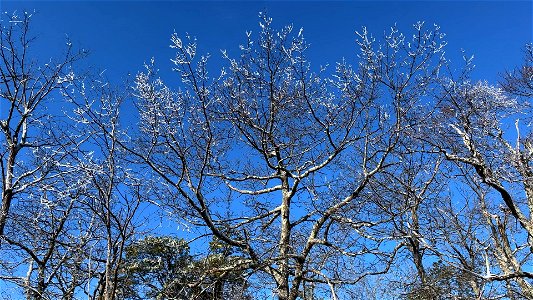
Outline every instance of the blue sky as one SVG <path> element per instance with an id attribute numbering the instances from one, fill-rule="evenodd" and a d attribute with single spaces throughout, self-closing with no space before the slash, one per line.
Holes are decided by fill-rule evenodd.
<path id="1" fill-rule="evenodd" d="M 76 47 L 90 49 L 90 56 L 83 61 L 83 67 L 98 71 L 103 69 L 108 78 L 119 85 L 131 75 L 144 70 L 143 64 L 154 57 L 168 85 L 175 88 L 179 85 L 179 76 L 171 73 L 173 52 L 169 47 L 171 35 L 174 31 L 183 36 L 187 33 L 198 38 L 199 52 L 212 54 L 213 74 L 218 74 L 217 66 L 221 56 L 220 48 L 235 53 L 244 40 L 247 29 L 258 33 L 259 12 L 265 10 L 273 18 L 276 28 L 292 23 L 297 31 L 302 26 L 310 47 L 308 57 L 314 72 L 322 65 L 329 64 L 332 71 L 335 63 L 345 57 L 348 62 L 356 63 L 356 31 L 365 25 L 377 38 L 395 22 L 404 33 L 411 33 L 411 25 L 420 20 L 425 21 L 428 26 L 439 24 L 448 37 L 447 56 L 457 68 L 461 66 L 462 48 L 470 55 L 475 55 L 476 70 L 473 77 L 496 82 L 498 75 L 522 63 L 522 51 L 525 43 L 532 41 L 533 1 L 417 1 L 295 1 L 291 2 L 275 1 L 220 2 L 210 1 L 163 1 L 159 2 L 141 1 L 10 1 L 0 0 L 0 12 L 13 12 L 34 11 L 33 32 L 38 38 L 34 54 L 46 61 L 51 56 L 61 54 L 67 34 Z"/>
<path id="2" fill-rule="evenodd" d="M 313 70 L 317 71 L 320 65 L 330 64 L 333 71 L 335 62 L 345 57 L 348 62 L 356 63 L 357 48 L 355 31 L 365 26 L 377 37 L 395 23 L 406 33 L 410 33 L 412 23 L 422 20 L 430 26 L 435 23 L 440 25 L 448 40 L 447 54 L 456 68 L 461 66 L 462 49 L 475 56 L 476 69 L 474 75 L 478 79 L 486 79 L 495 83 L 500 73 L 522 64 L 522 51 L 525 43 L 532 41 L 533 1 L 489 1 L 478 2 L 474 1 L 352 1 L 348 2 L 316 1 L 271 2 L 267 1 L 248 2 L 140 1 L 10 1 L 0 0 L 1 12 L 13 12 L 34 11 L 33 32 L 38 38 L 34 54 L 46 61 L 50 56 L 60 54 L 67 34 L 76 47 L 90 49 L 90 56 L 83 61 L 83 67 L 95 70 L 104 70 L 108 78 L 119 85 L 131 75 L 143 70 L 143 64 L 154 57 L 168 85 L 175 88 L 179 85 L 179 76 L 171 73 L 173 52 L 169 47 L 171 35 L 174 31 L 181 35 L 187 33 L 198 38 L 199 51 L 212 53 L 213 73 L 218 74 L 216 68 L 221 56 L 219 49 L 225 49 L 234 53 L 238 51 L 238 45 L 244 42 L 246 30 L 259 31 L 259 11 L 266 10 L 273 19 L 276 27 L 292 23 L 296 29 L 304 27 L 304 34 L 311 45 L 308 55 Z M 172 228 L 178 225 L 167 224 Z"/>
<path id="3" fill-rule="evenodd" d="M 10 13 L 14 11 L 35 11 L 33 33 L 39 37 L 35 53 L 44 60 L 53 55 L 60 54 L 67 34 L 76 47 L 89 49 L 91 54 L 83 63 L 85 67 L 97 70 L 106 70 L 106 75 L 116 83 L 143 70 L 143 64 L 155 56 L 158 67 L 166 74 L 167 83 L 172 79 L 170 75 L 172 51 L 169 47 L 171 33 L 176 32 L 181 35 L 187 33 L 198 38 L 199 52 L 211 52 L 214 63 L 220 58 L 220 48 L 235 52 L 244 40 L 246 30 L 258 31 L 258 12 L 266 10 L 273 19 L 276 27 L 292 23 L 296 29 L 303 27 L 305 35 L 311 46 L 307 55 L 314 71 L 321 65 L 333 65 L 344 57 L 349 62 L 355 63 L 357 51 L 355 32 L 365 25 L 377 38 L 395 22 L 404 33 L 409 34 L 413 23 L 424 20 L 427 25 L 438 24 L 447 35 L 448 44 L 446 52 L 456 67 L 460 66 L 462 48 L 470 55 L 475 55 L 476 68 L 474 77 L 495 82 L 500 74 L 521 64 L 523 46 L 533 40 L 533 1 L 294 1 L 290 2 L 280 1 L 217 2 L 213 1 L 118 1 L 10 1 L 0 0 L 0 11 Z M 173 81 L 178 85 L 179 79 L 176 75 Z"/>
<path id="4" fill-rule="evenodd" d="M 153 57 L 163 72 L 171 69 L 172 50 L 168 47 L 171 34 L 175 31 L 181 35 L 188 33 L 198 38 L 199 52 L 210 52 L 215 62 L 220 56 L 219 49 L 236 50 L 239 44 L 243 42 L 246 30 L 258 31 L 258 12 L 265 9 L 273 19 L 276 26 L 291 24 L 298 29 L 302 27 L 311 47 L 308 54 L 314 70 L 325 63 L 332 65 L 343 57 L 355 63 L 355 31 L 366 25 L 373 34 L 378 36 L 395 23 L 408 34 L 413 22 L 421 20 L 430 25 L 437 23 L 448 36 L 447 56 L 459 65 L 462 48 L 469 54 L 475 55 L 476 77 L 495 81 L 497 74 L 521 64 L 523 44 L 532 41 L 533 1 L 317 1 L 249 1 L 243 2 L 181 1 L 11 1 L 0 0 L 0 11 L 36 11 L 33 32 L 39 36 L 39 53 L 44 57 L 59 53 L 67 33 L 75 46 L 89 49 L 91 54 L 84 64 L 99 70 L 105 70 L 109 78 L 119 81 L 142 70 L 142 65 Z"/>

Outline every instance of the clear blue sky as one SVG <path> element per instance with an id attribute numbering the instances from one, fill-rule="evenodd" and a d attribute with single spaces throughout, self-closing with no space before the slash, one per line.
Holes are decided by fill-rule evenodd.
<path id="1" fill-rule="evenodd" d="M 461 48 L 475 57 L 476 70 L 475 77 L 495 82 L 498 74 L 521 64 L 523 46 L 533 40 L 533 1 L 298 1 L 262 1 L 230 2 L 198 1 L 32 1 L 20 0 L 14 1 L 0 0 L 0 12 L 35 11 L 33 33 L 39 37 L 37 54 L 44 60 L 51 55 L 60 53 L 65 41 L 65 35 L 69 36 L 76 47 L 89 49 L 91 54 L 85 61 L 86 66 L 100 70 L 105 69 L 108 77 L 118 83 L 129 74 L 135 74 L 143 69 L 143 63 L 155 57 L 161 71 L 171 70 L 172 51 L 169 47 L 171 34 L 175 31 L 181 35 L 188 33 L 198 38 L 199 52 L 211 52 L 213 61 L 220 57 L 220 48 L 235 52 L 243 41 L 247 30 L 258 31 L 258 11 L 266 10 L 273 19 L 275 27 L 292 23 L 296 29 L 303 27 L 305 36 L 311 45 L 308 56 L 314 70 L 327 63 L 332 64 L 344 57 L 350 62 L 355 62 L 357 52 L 355 31 L 365 26 L 377 37 L 395 23 L 406 33 L 410 33 L 411 25 L 418 21 L 425 21 L 427 25 L 438 24 L 447 35 L 447 56 L 460 66 Z M 177 85 L 180 78 L 174 77 Z"/>
<path id="2" fill-rule="evenodd" d="M 173 87 L 179 86 L 179 78 L 171 73 L 173 52 L 169 47 L 171 34 L 175 31 L 181 35 L 188 33 L 198 38 L 199 52 L 210 52 L 215 66 L 221 49 L 236 52 L 239 44 L 244 42 L 245 30 L 258 31 L 258 12 L 265 9 L 273 19 L 275 27 L 292 23 L 297 31 L 301 26 L 311 46 L 308 55 L 315 72 L 321 64 L 332 64 L 344 57 L 350 62 L 355 62 L 357 52 L 355 31 L 366 25 L 377 37 L 395 23 L 405 32 L 409 32 L 413 23 L 422 19 L 428 25 L 439 24 L 448 37 L 447 55 L 460 66 L 461 54 L 460 49 L 475 55 L 476 77 L 495 82 L 499 74 L 522 63 L 522 50 L 525 44 L 532 41 L 532 28 L 533 10 L 532 1 L 364 1 L 298 1 L 288 2 L 276 1 L 234 2 L 194 1 L 29 1 L 22 0 L 10 1 L 0 0 L 0 12 L 35 11 L 33 33 L 39 37 L 36 54 L 46 61 L 51 55 L 60 53 L 65 44 L 65 35 L 69 36 L 75 46 L 89 49 L 91 54 L 84 62 L 85 66 L 98 70 L 106 70 L 107 77 L 119 85 L 130 74 L 134 75 L 143 69 L 143 64 L 154 57 L 168 84 Z"/>
<path id="3" fill-rule="evenodd" d="M 353 62 L 356 54 L 355 31 L 366 25 L 376 36 L 395 23 L 406 32 L 415 21 L 423 20 L 429 25 L 438 24 L 447 35 L 448 42 L 447 55 L 459 63 L 460 48 L 475 56 L 476 77 L 494 81 L 498 74 L 521 63 L 523 45 L 532 41 L 532 22 L 533 14 L 532 1 L 347 1 L 343 2 L 323 1 L 264 1 L 228 2 L 200 1 L 38 1 L 0 1 L 1 12 L 35 10 L 34 31 L 40 38 L 41 55 L 45 56 L 58 51 L 57 45 L 63 45 L 66 33 L 77 46 L 89 49 L 91 54 L 86 63 L 98 69 L 106 69 L 109 77 L 113 79 L 125 78 L 128 73 L 134 74 L 141 70 L 144 63 L 154 56 L 162 72 L 171 68 L 172 50 L 168 47 L 170 35 L 175 31 L 181 34 L 188 33 L 197 37 L 200 52 L 211 52 L 215 61 L 220 55 L 219 49 L 236 50 L 239 44 L 244 41 L 245 30 L 258 31 L 258 12 L 266 9 L 277 26 L 291 23 L 298 29 L 303 26 L 305 35 L 311 44 L 309 58 L 315 70 L 322 64 L 332 64 L 344 57 Z"/>
<path id="4" fill-rule="evenodd" d="M 91 54 L 84 62 L 85 66 L 97 70 L 106 70 L 107 77 L 119 85 L 130 74 L 134 75 L 143 69 L 143 64 L 154 56 L 169 86 L 176 87 L 179 83 L 179 78 L 171 73 L 173 52 L 169 47 L 171 34 L 175 31 L 181 35 L 188 33 L 198 38 L 199 52 L 210 52 L 215 66 L 221 49 L 236 52 L 239 44 L 244 42 L 245 30 L 258 31 L 258 11 L 266 10 L 273 19 L 275 27 L 292 23 L 297 31 L 301 26 L 311 46 L 308 56 L 315 72 L 321 64 L 333 64 L 344 57 L 350 62 L 355 62 L 357 53 L 355 31 L 365 26 L 377 36 L 396 23 L 404 32 L 409 33 L 413 23 L 422 19 L 428 25 L 439 24 L 448 37 L 447 55 L 460 67 L 461 48 L 469 54 L 474 54 L 476 67 L 475 77 L 495 82 L 499 74 L 521 64 L 524 44 L 532 41 L 532 28 L 533 10 L 532 1 L 513 2 L 509 1 L 382 1 L 376 2 L 368 1 L 334 2 L 328 1 L 258 2 L 128 1 L 10 1 L 0 0 L 0 11 L 11 12 L 35 11 L 33 33 L 39 37 L 36 54 L 46 61 L 51 55 L 60 53 L 65 44 L 65 36 L 68 35 L 76 47 L 89 49 Z"/>

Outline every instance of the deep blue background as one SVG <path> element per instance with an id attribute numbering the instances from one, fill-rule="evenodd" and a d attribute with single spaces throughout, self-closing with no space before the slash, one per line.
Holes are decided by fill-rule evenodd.
<path id="1" fill-rule="evenodd" d="M 410 33 L 411 25 L 417 21 L 425 21 L 426 25 L 439 24 L 448 37 L 447 56 L 460 68 L 461 48 L 469 55 L 475 55 L 476 71 L 473 76 L 494 82 L 499 74 L 520 64 L 524 44 L 532 41 L 532 20 L 533 10 L 531 1 L 355 1 L 348 2 L 316 1 L 295 1 L 291 2 L 273 1 L 241 2 L 181 1 L 7 1 L 0 0 L 1 12 L 34 11 L 34 32 L 38 37 L 39 55 L 45 58 L 60 52 L 67 34 L 75 46 L 91 50 L 91 56 L 84 62 L 89 67 L 104 70 L 109 78 L 118 82 L 126 78 L 128 73 L 134 74 L 143 69 L 142 65 L 154 56 L 163 73 L 171 69 L 172 49 L 168 48 L 171 34 L 175 31 L 181 35 L 188 33 L 198 38 L 199 53 L 211 52 L 214 69 L 220 54 L 220 48 L 235 52 L 244 40 L 246 30 L 258 31 L 258 11 L 266 10 L 273 19 L 276 27 L 292 23 L 297 31 L 303 26 L 305 35 L 311 46 L 308 56 L 314 70 L 325 64 L 333 65 L 343 57 L 354 63 L 356 53 L 355 32 L 365 25 L 377 38 L 395 22 L 405 33 Z"/>

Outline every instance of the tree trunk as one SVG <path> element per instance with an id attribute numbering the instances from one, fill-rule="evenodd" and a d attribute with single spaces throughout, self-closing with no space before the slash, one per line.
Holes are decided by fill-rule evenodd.
<path id="1" fill-rule="evenodd" d="M 11 146 L 9 156 L 7 162 L 7 166 L 6 175 L 4 179 L 4 187 L 2 193 L 2 202 L 0 212 L 0 236 L 4 235 L 5 224 L 6 224 L 9 211 L 13 197 L 13 192 L 12 188 L 14 173 L 14 169 L 15 161 L 17 154 L 19 150 L 17 146 Z"/>
<path id="2" fill-rule="evenodd" d="M 289 284 L 289 278 L 290 274 L 289 265 L 290 237 L 291 232 L 290 221 L 290 205 L 291 200 L 288 179 L 286 174 L 282 174 L 282 194 L 281 217 L 281 229 L 279 245 L 280 263 L 279 269 L 280 273 L 277 280 L 278 288 L 278 300 L 289 300 L 290 289 Z"/>

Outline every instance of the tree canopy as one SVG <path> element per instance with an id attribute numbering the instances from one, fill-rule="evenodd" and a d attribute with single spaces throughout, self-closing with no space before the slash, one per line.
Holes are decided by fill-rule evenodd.
<path id="1" fill-rule="evenodd" d="M 63 56 L 43 63 L 31 58 L 33 43 L 31 14 L 14 15 L 0 27 L 0 69 L 2 202 L 0 208 L 0 288 L 9 287 L 28 299 L 258 299 L 274 297 L 281 300 L 312 299 L 533 299 L 533 274 L 530 269 L 533 244 L 533 152 L 530 99 L 533 94 L 533 47 L 526 44 L 524 65 L 502 75 L 498 83 L 472 80 L 473 61 L 467 57 L 459 68 L 445 57 L 446 41 L 440 27 L 417 22 L 407 34 L 393 26 L 378 39 L 364 27 L 357 32 L 357 53 L 353 59 L 340 61 L 331 68 L 316 69 L 306 56 L 309 46 L 302 31 L 290 26 L 278 27 L 266 13 L 261 12 L 258 32 L 247 32 L 237 53 L 223 50 L 219 70 L 211 70 L 212 56 L 199 53 L 196 39 L 176 33 L 171 36 L 173 79 L 162 78 L 154 58 L 123 87 L 113 86 L 97 72 L 78 69 L 77 63 L 87 55 L 68 42 Z M 156 216 L 192 228 L 185 237 L 141 225 Z"/>

